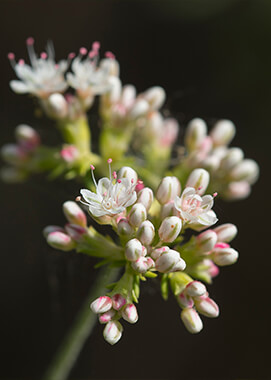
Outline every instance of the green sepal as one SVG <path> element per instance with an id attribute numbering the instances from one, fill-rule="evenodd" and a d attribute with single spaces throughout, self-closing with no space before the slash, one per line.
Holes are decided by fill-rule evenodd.
<path id="1" fill-rule="evenodd" d="M 141 281 L 147 281 L 146 277 L 144 277 L 141 273 L 139 276 Z"/>
<path id="2" fill-rule="evenodd" d="M 152 278 L 156 278 L 158 276 L 157 273 L 155 273 L 151 271 L 148 271 L 145 273 L 145 277 Z"/>
<path id="3" fill-rule="evenodd" d="M 169 278 L 172 291 L 175 296 L 179 295 L 185 288 L 187 284 L 194 280 L 193 279 L 185 273 L 180 271 L 180 272 L 169 273 Z"/>
<path id="4" fill-rule="evenodd" d="M 163 274 L 161 280 L 161 294 L 164 300 L 167 300 L 168 299 L 169 287 L 168 278 L 168 274 Z"/>

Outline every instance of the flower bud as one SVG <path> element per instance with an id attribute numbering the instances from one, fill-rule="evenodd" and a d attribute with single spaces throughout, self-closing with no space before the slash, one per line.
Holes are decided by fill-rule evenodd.
<path id="1" fill-rule="evenodd" d="M 61 118 L 63 118 L 67 116 L 68 112 L 68 104 L 63 95 L 59 93 L 55 93 L 51 95 L 50 95 L 48 99 L 49 108 L 54 117 Z"/>
<path id="2" fill-rule="evenodd" d="M 211 138 L 212 137 L 214 145 L 220 146 L 221 145 L 226 145 L 230 143 L 234 136 L 236 131 L 235 125 L 231 122 L 233 121 L 228 120 L 224 119 L 226 120 L 221 120 L 216 123 L 210 133 Z"/>
<path id="3" fill-rule="evenodd" d="M 181 231 L 182 227 L 182 223 L 181 219 L 175 216 L 171 216 L 164 219 L 161 224 L 158 232 L 159 234 L 160 239 L 164 242 L 173 242 L 178 236 Z"/>
<path id="4" fill-rule="evenodd" d="M 185 144 L 188 150 L 191 151 L 197 149 L 202 142 L 206 136 L 207 132 L 207 128 L 206 124 L 204 120 L 199 118 L 195 118 L 190 121 L 187 127 L 185 134 Z"/>
<path id="5" fill-rule="evenodd" d="M 110 297 L 106 296 L 101 296 L 92 302 L 90 306 L 91 310 L 96 314 L 104 313 L 108 311 L 112 308 L 112 301 Z"/>
<path id="6" fill-rule="evenodd" d="M 235 249 L 226 247 L 228 248 L 215 248 L 215 249 L 212 253 L 212 258 L 215 263 L 216 264 L 220 266 L 225 266 L 233 264 L 237 261 L 239 255 L 237 251 Z"/>
<path id="7" fill-rule="evenodd" d="M 148 102 L 151 110 L 156 110 L 160 108 L 163 104 L 165 100 L 166 96 L 165 91 L 162 87 L 156 86 L 154 86 L 149 89 L 142 94 L 143 98 Z"/>
<path id="8" fill-rule="evenodd" d="M 148 187 L 144 187 L 143 189 L 139 191 L 137 201 L 137 203 L 139 203 L 143 204 L 147 211 L 149 210 L 152 204 L 153 200 L 153 191 L 149 188 Z"/>
<path id="9" fill-rule="evenodd" d="M 138 179 L 137 172 L 136 174 L 135 170 L 130 167 L 126 166 L 123 166 L 118 172 L 118 179 L 126 178 L 133 183 L 136 184 Z"/>
<path id="10" fill-rule="evenodd" d="M 259 167 L 257 163 L 254 160 L 250 159 L 245 159 L 235 166 L 230 173 L 230 176 L 232 180 L 237 181 L 245 181 L 251 184 L 255 183 L 258 178 L 259 174 Z"/>
<path id="11" fill-rule="evenodd" d="M 142 223 L 141 224 L 138 229 L 137 234 L 138 239 L 140 240 L 142 244 L 147 246 L 151 244 L 154 238 L 155 234 L 155 229 L 152 223 L 148 220 L 147 220 Z"/>
<path id="12" fill-rule="evenodd" d="M 198 312 L 207 317 L 213 318 L 218 317 L 219 313 L 219 308 L 217 304 L 211 299 L 207 296 L 206 296 L 202 295 L 204 296 L 194 298 L 194 300 L 195 306 Z"/>
<path id="13" fill-rule="evenodd" d="M 158 248 L 152 251 L 151 253 L 151 257 L 155 260 L 163 254 L 168 252 L 170 249 L 169 247 L 165 246 Z"/>
<path id="14" fill-rule="evenodd" d="M 145 208 L 143 204 L 139 203 L 137 203 L 133 205 L 129 214 L 128 217 L 129 222 L 132 226 L 137 227 L 145 220 L 146 220 L 147 214 L 146 208 Z"/>
<path id="15" fill-rule="evenodd" d="M 201 281 L 192 281 L 186 286 L 185 291 L 185 292 L 188 296 L 193 297 L 201 296 L 206 293 L 206 289 L 205 285 L 200 282 Z"/>
<path id="16" fill-rule="evenodd" d="M 201 319 L 196 311 L 192 308 L 185 308 L 181 313 L 181 318 L 186 328 L 189 332 L 193 334 L 198 333 L 202 330 L 203 326 Z"/>
<path id="17" fill-rule="evenodd" d="M 244 156 L 244 152 L 239 148 L 235 147 L 236 148 L 230 148 L 227 153 L 223 158 L 221 161 L 220 165 L 220 169 L 228 171 L 238 164 L 238 163 L 242 161 Z"/>
<path id="18" fill-rule="evenodd" d="M 228 223 L 227 224 L 223 224 L 217 227 L 213 230 L 216 233 L 217 237 L 217 241 L 219 242 L 223 242 L 227 243 L 232 241 L 235 237 L 236 236 L 238 231 L 236 226 L 234 224 Z"/>
<path id="19" fill-rule="evenodd" d="M 131 265 L 134 270 L 139 273 L 144 273 L 153 267 L 154 267 L 154 263 L 152 259 L 149 257 L 145 257 L 141 256 L 138 260 L 132 262 Z"/>
<path id="20" fill-rule="evenodd" d="M 239 181 L 237 182 L 231 182 L 226 190 L 223 194 L 227 200 L 236 200 L 243 199 L 248 197 L 251 191 L 251 187 L 247 181 Z"/>
<path id="21" fill-rule="evenodd" d="M 134 238 L 128 241 L 125 248 L 125 255 L 128 261 L 133 261 L 131 262 L 138 260 L 140 257 L 145 255 L 146 253 L 144 248 L 140 242 L 139 240 Z"/>
<path id="22" fill-rule="evenodd" d="M 75 202 L 71 201 L 66 201 L 63 205 L 63 210 L 64 214 L 67 219 L 71 224 L 75 224 L 85 227 L 87 223 L 86 215 L 85 214 L 79 206 Z"/>
<path id="23" fill-rule="evenodd" d="M 194 306 L 194 302 L 192 298 L 193 297 L 188 296 L 185 292 L 181 292 L 177 297 L 177 301 L 178 303 L 181 308 L 192 308 Z"/>
<path id="24" fill-rule="evenodd" d="M 62 232 L 58 231 L 55 231 L 50 233 L 49 234 L 47 237 L 47 243 L 54 248 L 59 249 L 63 251 L 69 251 L 75 248 L 75 243 L 71 238 L 70 236 Z"/>
<path id="25" fill-rule="evenodd" d="M 163 124 L 162 135 L 160 140 L 160 144 L 164 147 L 169 147 L 173 145 L 177 138 L 179 130 L 179 125 L 177 121 L 173 118 L 169 118 L 165 119 Z"/>
<path id="26" fill-rule="evenodd" d="M 112 296 L 112 304 L 113 308 L 117 311 L 121 309 L 126 303 L 127 302 L 125 297 L 124 297 L 120 294 L 114 294 L 116 295 Z"/>
<path id="27" fill-rule="evenodd" d="M 104 313 L 99 316 L 99 322 L 102 324 L 109 323 L 107 322 L 111 321 L 114 316 L 115 316 L 116 312 L 115 310 L 111 309 L 109 310 L 108 311 Z"/>
<path id="28" fill-rule="evenodd" d="M 208 186 L 210 177 L 209 173 L 204 169 L 198 168 L 199 169 L 194 169 L 189 176 L 187 181 L 186 183 L 186 187 L 191 187 L 195 188 L 195 189 L 199 195 L 200 195 L 204 194 Z"/>
<path id="29" fill-rule="evenodd" d="M 217 234 L 212 230 L 206 230 L 197 236 L 196 239 L 197 249 L 198 253 L 206 253 L 212 250 L 217 242 Z"/>
<path id="30" fill-rule="evenodd" d="M 78 158 L 80 154 L 77 148 L 73 145 L 64 145 L 60 152 L 60 155 L 64 161 L 68 163 L 72 163 L 76 161 Z"/>
<path id="31" fill-rule="evenodd" d="M 134 104 L 130 111 L 130 116 L 132 119 L 136 119 L 141 116 L 142 116 L 148 112 L 150 108 L 149 104 L 145 99 L 141 98 L 142 99 L 137 99 Z"/>
<path id="32" fill-rule="evenodd" d="M 113 320 L 114 321 L 109 321 L 106 325 L 104 330 L 103 333 L 104 338 L 109 344 L 113 345 L 117 343 L 120 339 L 122 335 L 123 328 L 121 324 L 117 321 Z"/>
<path id="33" fill-rule="evenodd" d="M 118 232 L 119 234 L 124 236 L 128 236 L 132 235 L 133 231 L 134 231 L 133 227 L 129 224 L 129 222 L 127 218 L 121 218 L 118 223 L 117 226 Z"/>
<path id="34" fill-rule="evenodd" d="M 169 249 L 169 250 L 161 254 L 158 258 L 155 263 L 156 270 L 162 273 L 167 273 L 172 272 L 178 270 L 184 270 L 186 266 L 186 265 L 185 261 L 181 258 L 179 252 L 175 251 L 176 250 Z"/>
<path id="35" fill-rule="evenodd" d="M 80 240 L 82 236 L 86 234 L 87 231 L 86 228 L 76 224 L 71 224 L 69 223 L 65 225 L 65 229 L 68 234 L 73 240 L 78 241 Z"/>
<path id="36" fill-rule="evenodd" d="M 181 192 L 181 185 L 179 181 L 176 177 L 170 176 L 166 176 L 168 177 L 164 177 L 160 183 L 156 192 L 156 197 L 158 201 L 162 204 L 165 204 L 179 196 Z"/>
<path id="37" fill-rule="evenodd" d="M 43 234 L 46 239 L 48 235 L 53 232 L 61 232 L 65 233 L 65 231 L 62 227 L 53 225 L 48 225 L 50 226 L 46 226 L 43 230 Z"/>
<path id="38" fill-rule="evenodd" d="M 15 135 L 18 142 L 20 146 L 27 150 L 32 150 L 40 144 L 40 137 L 38 133 L 31 127 L 27 125 L 23 124 L 16 126 L 15 133 Z"/>
<path id="39" fill-rule="evenodd" d="M 134 86 L 132 85 L 127 85 L 123 86 L 123 89 L 121 98 L 121 102 L 126 108 L 130 108 L 134 102 L 136 97 L 136 90 Z"/>
<path id="40" fill-rule="evenodd" d="M 128 322 L 133 324 L 137 322 L 138 318 L 138 315 L 136 307 L 134 304 L 127 304 L 123 309 L 121 312 L 123 319 L 124 319 Z"/>

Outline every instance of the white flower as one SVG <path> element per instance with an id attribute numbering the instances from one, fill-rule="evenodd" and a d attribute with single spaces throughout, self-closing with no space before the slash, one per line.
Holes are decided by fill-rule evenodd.
<path id="1" fill-rule="evenodd" d="M 214 197 L 210 195 L 204 195 L 202 198 L 193 187 L 188 187 L 184 189 L 181 197 L 175 197 L 175 207 L 180 213 L 181 218 L 186 222 L 190 224 L 199 224 L 208 226 L 212 225 L 217 222 L 217 218 L 212 210 Z"/>
<path id="2" fill-rule="evenodd" d="M 87 54 L 86 48 L 80 48 L 80 54 L 73 61 L 71 67 L 73 73 L 67 73 L 67 80 L 70 86 L 77 90 L 80 97 L 85 98 L 91 97 L 95 95 L 103 94 L 109 90 L 111 86 L 109 78 L 114 74 L 114 70 L 112 70 L 112 61 L 114 62 L 116 67 L 118 65 L 114 58 L 112 54 L 108 58 L 101 61 L 98 66 L 99 52 L 100 43 L 94 42 L 92 46 L 92 50 Z M 85 59 L 81 59 L 86 55 L 87 55 Z"/>
<path id="3" fill-rule="evenodd" d="M 102 178 L 96 183 L 93 172 L 95 168 L 91 165 L 92 175 L 93 181 L 96 188 L 96 193 L 86 189 L 82 189 L 80 192 L 84 200 L 80 202 L 88 206 L 90 212 L 94 217 L 98 217 L 107 215 L 112 216 L 120 213 L 124 211 L 128 207 L 132 205 L 136 201 L 137 197 L 135 190 L 136 182 L 133 181 L 126 178 L 116 180 L 117 176 L 115 172 L 113 172 L 113 177 L 111 174 L 111 169 L 110 165 L 112 161 L 111 159 L 108 160 L 109 166 L 109 178 L 105 177 Z"/>
<path id="4" fill-rule="evenodd" d="M 55 61 L 55 55 L 53 46 L 51 42 L 48 42 L 46 52 L 41 52 L 40 58 L 38 58 L 34 50 L 34 39 L 30 37 L 27 40 L 27 45 L 31 66 L 27 64 L 21 58 L 16 64 L 14 54 L 10 52 L 8 56 L 17 76 L 21 80 L 12 80 L 10 83 L 11 89 L 17 93 L 30 93 L 40 97 L 45 98 L 55 92 L 63 92 L 68 86 L 64 78 L 64 74 L 68 66 L 68 60 L 63 60 L 57 63 Z"/>

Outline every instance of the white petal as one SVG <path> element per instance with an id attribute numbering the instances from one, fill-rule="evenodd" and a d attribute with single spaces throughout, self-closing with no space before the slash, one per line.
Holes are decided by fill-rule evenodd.
<path id="1" fill-rule="evenodd" d="M 86 189 L 81 189 L 80 192 L 84 199 L 87 203 L 94 203 L 100 204 L 102 200 L 102 198 L 98 195 L 100 194 L 96 194 Z"/>
<path id="2" fill-rule="evenodd" d="M 210 226 L 214 224 L 218 221 L 218 219 L 215 214 L 214 211 L 210 210 L 205 213 L 203 213 L 197 217 L 197 222 L 203 225 Z"/>
<path id="3" fill-rule="evenodd" d="M 13 79 L 10 83 L 10 86 L 13 91 L 17 93 L 28 93 L 29 91 L 29 87 L 24 83 L 20 81 L 14 80 Z"/>

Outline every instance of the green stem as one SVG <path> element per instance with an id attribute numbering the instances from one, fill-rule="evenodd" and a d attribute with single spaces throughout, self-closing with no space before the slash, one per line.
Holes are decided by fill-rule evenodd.
<path id="1" fill-rule="evenodd" d="M 119 273 L 119 268 L 106 267 L 101 270 L 97 278 L 95 283 L 92 287 L 71 329 L 68 333 L 58 350 L 43 378 L 43 380 L 66 380 L 82 349 L 85 342 L 91 333 L 95 325 L 97 318 L 97 316 L 91 311 L 89 306 L 91 301 L 106 293 L 105 283 L 107 284 L 115 281 Z"/>

